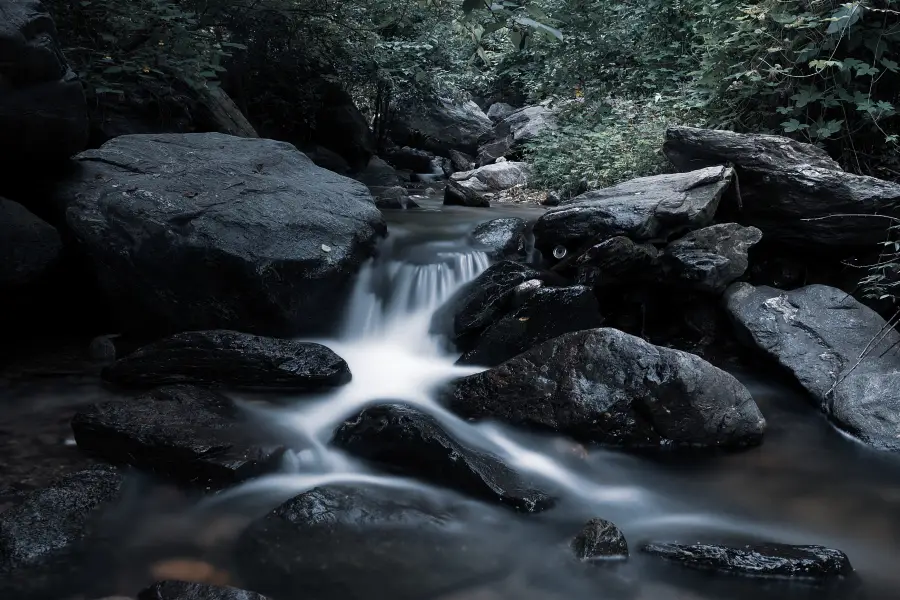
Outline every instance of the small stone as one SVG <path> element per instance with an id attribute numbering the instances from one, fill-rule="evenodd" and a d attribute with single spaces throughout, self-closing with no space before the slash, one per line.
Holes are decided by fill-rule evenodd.
<path id="1" fill-rule="evenodd" d="M 89 345 L 89 353 L 90 357 L 93 361 L 105 363 L 113 363 L 116 359 L 116 347 L 112 340 L 112 336 L 106 335 L 102 335 L 92 339 Z"/>
<path id="2" fill-rule="evenodd" d="M 433 196 L 437 194 L 437 191 L 433 188 L 429 187 L 424 190 L 426 196 Z"/>
<path id="3" fill-rule="evenodd" d="M 571 547 L 577 558 L 583 561 L 615 559 L 626 559 L 629 554 L 627 543 L 621 531 L 612 523 L 603 519 L 595 518 L 588 522 L 577 536 L 571 541 Z"/>

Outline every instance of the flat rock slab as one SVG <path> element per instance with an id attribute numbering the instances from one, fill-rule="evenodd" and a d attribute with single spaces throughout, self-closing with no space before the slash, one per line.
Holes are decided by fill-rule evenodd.
<path id="1" fill-rule="evenodd" d="M 71 474 L 42 489 L 27 494 L 16 504 L 0 514 L 0 572 L 34 567 L 73 551 L 76 545 L 90 534 L 94 520 L 103 508 L 119 498 L 123 482 L 123 475 L 117 470 L 108 466 L 99 466 Z"/>
<path id="2" fill-rule="evenodd" d="M 77 414 L 71 422 L 75 440 L 82 451 L 115 464 L 127 464 L 183 483 L 216 488 L 229 485 L 279 469 L 285 448 L 268 442 L 251 431 L 243 414 L 228 397 L 212 391 L 188 385 L 162 387 L 135 399 L 96 404 Z"/>
<path id="3" fill-rule="evenodd" d="M 432 497 L 407 489 L 372 487 L 327 486 L 313 489 L 290 500 L 249 526 L 238 543 L 239 564 L 246 570 L 246 579 L 254 588 L 275 597 L 319 598 L 372 598 L 372 590 L 377 589 L 379 598 L 410 600 L 433 597 L 486 581 L 495 581 L 507 573 L 502 529 L 493 528 L 482 516 L 484 506 L 469 508 L 434 503 Z"/>
<path id="4" fill-rule="evenodd" d="M 317 166 L 291 144 L 265 139 L 243 138 L 214 133 L 121 136 L 77 156 L 73 174 L 58 187 L 58 201 L 65 207 L 67 223 L 93 262 L 100 284 L 117 308 L 124 328 L 155 333 L 225 328 L 266 335 L 289 336 L 321 332 L 342 307 L 338 301 L 351 285 L 355 271 L 373 252 L 378 239 L 387 228 L 365 185 Z"/>
<path id="5" fill-rule="evenodd" d="M 572 541 L 571 546 L 576 557 L 584 561 L 612 559 L 623 559 L 628 557 L 629 552 L 626 540 L 621 531 L 612 523 L 603 519 L 597 518 L 589 521 Z"/>
<path id="6" fill-rule="evenodd" d="M 824 413 L 839 427 L 871 446 L 900 452 L 900 396 L 896 393 L 900 382 L 900 334 L 885 323 L 882 317 L 841 290 L 824 285 L 813 285 L 786 292 L 774 288 L 737 282 L 726 291 L 725 307 L 745 340 L 788 369 L 811 395 Z"/>
<path id="7" fill-rule="evenodd" d="M 841 551 L 820 546 L 810 545 L 762 544 L 741 547 L 733 547 L 711 544 L 699 544 L 689 545 L 665 543 L 652 543 L 643 547 L 642 551 L 683 565 L 690 568 L 759 577 L 789 577 L 801 579 L 824 579 L 851 575 L 853 569 L 847 556 Z"/>
<path id="8" fill-rule="evenodd" d="M 180 581 L 163 581 L 155 583 L 138 594 L 138 600 L 269 600 L 266 596 L 253 592 L 226 586 L 217 586 Z"/>
<path id="9" fill-rule="evenodd" d="M 457 414 L 469 419 L 493 419 L 512 424 L 554 431 L 585 442 L 633 448 L 741 446 L 760 442 L 767 424 L 748 391 L 732 376 L 692 354 L 655 346 L 641 339 L 614 329 L 600 328 L 564 334 L 541 344 L 490 370 L 457 380 L 444 393 L 444 403 Z"/>
<path id="10" fill-rule="evenodd" d="M 676 279 L 700 291 L 718 294 L 724 293 L 728 285 L 744 275 L 748 267 L 748 251 L 762 240 L 762 232 L 754 227 L 744 227 L 735 223 L 724 223 L 707 227 L 690 233 L 666 246 L 662 259 L 670 274 Z"/>
<path id="11" fill-rule="evenodd" d="M 212 330 L 179 333 L 139 349 L 104 369 L 103 379 L 127 387 L 149 387 L 185 383 L 207 386 L 220 386 L 238 389 L 268 390 L 312 392 L 342 385 L 350 381 L 351 375 L 347 363 L 327 347 L 319 344 L 294 340 L 264 337 L 226 330 Z"/>
<path id="12" fill-rule="evenodd" d="M 333 441 L 334 445 L 387 471 L 418 478 L 480 498 L 497 501 L 525 512 L 537 512 L 552 507 L 555 502 L 552 496 L 536 487 L 506 465 L 500 457 L 466 445 L 448 434 L 435 418 L 414 408 L 399 404 L 388 404 L 366 409 L 337 430 Z"/>
<path id="13" fill-rule="evenodd" d="M 733 169 L 719 166 L 686 173 L 668 174 L 638 178 L 610 187 L 585 193 L 560 206 L 552 208 L 539 218 L 534 227 L 535 246 L 548 258 L 557 246 L 563 246 L 568 253 L 577 252 L 588 243 L 599 243 L 613 237 L 624 235 L 635 241 L 664 241 L 676 235 L 711 224 L 722 196 L 733 180 Z"/>

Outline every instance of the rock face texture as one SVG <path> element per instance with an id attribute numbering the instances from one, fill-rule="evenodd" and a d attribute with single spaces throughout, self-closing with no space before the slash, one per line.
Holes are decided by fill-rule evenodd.
<path id="1" fill-rule="evenodd" d="M 554 431 L 585 442 L 627 447 L 687 446 L 692 447 L 735 446 L 758 443 L 765 430 L 765 420 L 749 393 L 735 378 L 692 354 L 658 347 L 615 329 L 600 328 L 565 334 L 543 343 L 490 370 L 458 380 L 445 391 L 445 403 L 454 412 L 469 419 L 493 419 L 512 424 Z"/>
<path id="2" fill-rule="evenodd" d="M 589 521 L 572 541 L 572 549 L 577 558 L 584 561 L 610 559 L 620 559 L 627 558 L 629 554 L 627 543 L 621 531 L 612 523 L 603 519 L 597 518 Z"/>
<path id="3" fill-rule="evenodd" d="M 637 242 L 664 241 L 673 236 L 706 226 L 711 224 L 723 193 L 732 184 L 733 170 L 725 167 L 710 167 L 687 173 L 659 175 L 634 179 L 612 187 L 585 193 L 560 206 L 549 209 L 534 225 L 535 245 L 548 257 L 558 245 L 571 253 L 590 243 L 599 243 L 613 237 L 624 235 Z"/>
<path id="4" fill-rule="evenodd" d="M 732 164 L 739 176 L 743 221 L 760 229 L 768 239 L 812 250 L 820 249 L 830 251 L 872 246 L 883 238 L 888 221 L 871 215 L 900 216 L 900 185 L 870 177 L 845 173 L 822 149 L 778 136 L 747 134 L 673 126 L 667 130 L 664 152 L 673 164 L 681 170 L 691 170 L 711 165 Z"/>
<path id="5" fill-rule="evenodd" d="M 521 152 L 525 145 L 547 131 L 553 130 L 557 125 L 555 113 L 550 109 L 543 106 L 528 106 L 511 112 L 500 118 L 490 131 L 481 136 L 477 153 L 476 166 L 482 166 L 494 163 L 500 158 L 511 156 Z M 495 114 L 495 118 L 500 115 Z"/>
<path id="6" fill-rule="evenodd" d="M 490 254 L 491 258 L 503 260 L 525 260 L 527 253 L 527 238 L 528 224 L 522 219 L 514 217 L 506 217 L 491 220 L 477 226 L 472 232 L 471 237 L 474 242 L 483 248 Z"/>
<path id="7" fill-rule="evenodd" d="M 386 226 L 365 186 L 319 167 L 288 143 L 212 134 L 123 135 L 77 157 L 78 172 L 61 185 L 60 200 L 66 208 L 67 223 L 92 258 L 101 285 L 120 310 L 120 319 L 126 328 L 176 331 L 224 328 L 263 334 L 288 335 L 319 330 L 339 308 L 335 302 L 363 260 L 369 256 Z"/>
<path id="8" fill-rule="evenodd" d="M 229 387 L 238 389 L 312 391 L 323 390 L 347 383 L 352 376 L 345 361 L 325 346 L 314 343 L 264 337 L 224 330 L 211 330 L 180 333 L 141 348 L 104 369 L 103 376 L 107 381 L 130 387 L 149 387 L 182 383 Z"/>
<path id="9" fill-rule="evenodd" d="M 16 175 L 16 167 L 40 165 L 63 160 L 84 149 L 88 141 L 89 126 L 87 104 L 81 83 L 68 65 L 60 49 L 55 24 L 39 0 L 1 0 L 0 5 L 0 174 Z"/>
<path id="10" fill-rule="evenodd" d="M 392 138 L 398 145 L 419 148 L 441 156 L 449 156 L 449 151 L 454 150 L 472 155 L 476 154 L 479 138 L 491 130 L 492 122 L 473 101 L 455 102 L 449 99 L 440 98 L 417 105 L 404 107 L 390 125 L 390 133 Z"/>
<path id="11" fill-rule="evenodd" d="M 162 581 L 154 584 L 138 594 L 138 600 L 269 600 L 268 598 L 256 593 L 232 587 L 215 586 L 181 581 Z"/>
<path id="12" fill-rule="evenodd" d="M 744 275 L 748 267 L 748 251 L 762 239 L 762 232 L 753 227 L 744 227 L 734 223 L 725 223 L 711 226 L 692 232 L 668 245 L 663 253 L 663 262 L 675 278 L 696 289 L 716 294 L 721 294 L 734 281 Z"/>
<path id="13" fill-rule="evenodd" d="M 58 261 L 62 248 L 62 242 L 56 229 L 31 213 L 20 204 L 0 197 L 0 290 L 29 284 L 37 280 L 44 274 Z"/>
<path id="14" fill-rule="evenodd" d="M 900 397 L 896 392 L 900 380 L 900 335 L 876 313 L 843 291 L 827 286 L 813 285 L 787 292 L 764 286 L 755 288 L 748 283 L 736 283 L 725 294 L 725 306 L 746 341 L 754 345 L 791 372 L 837 426 L 870 445 L 900 452 Z"/>

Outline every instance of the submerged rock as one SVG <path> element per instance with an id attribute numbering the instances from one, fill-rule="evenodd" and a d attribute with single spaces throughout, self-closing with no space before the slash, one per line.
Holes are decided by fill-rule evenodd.
<path id="1" fill-rule="evenodd" d="M 466 445 L 447 433 L 433 417 L 414 408 L 398 404 L 390 404 L 368 408 L 339 428 L 333 442 L 338 447 L 391 472 L 418 478 L 484 499 L 495 500 L 526 512 L 538 512 L 551 507 L 555 500 L 545 492 L 538 489 L 507 466 L 500 457 Z"/>
<path id="2" fill-rule="evenodd" d="M 577 558 L 584 561 L 602 559 L 623 559 L 628 557 L 629 553 L 627 543 L 621 531 L 612 523 L 603 519 L 595 518 L 588 522 L 581 531 L 572 541 L 571 547 Z"/>
<path id="3" fill-rule="evenodd" d="M 179 333 L 139 349 L 104 369 L 103 376 L 107 381 L 130 387 L 147 387 L 184 383 L 245 389 L 271 389 L 310 392 L 342 385 L 350 381 L 351 375 L 347 363 L 327 347 L 319 344 L 294 340 L 263 337 L 228 330 L 211 330 Z"/>
<path id="4" fill-rule="evenodd" d="M 690 233 L 668 245 L 663 254 L 663 261 L 672 276 L 701 291 L 720 294 L 733 282 L 744 275 L 748 266 L 748 251 L 762 239 L 762 232 L 754 227 L 744 227 L 735 223 L 725 223 L 710 226 Z"/>
<path id="5" fill-rule="evenodd" d="M 614 329 L 601 328 L 564 334 L 541 344 L 491 370 L 457 380 L 445 392 L 445 405 L 458 414 L 469 419 L 493 419 L 512 424 L 554 431 L 581 441 L 634 448 L 667 446 L 708 447 L 720 446 L 731 447 L 757 443 L 762 439 L 766 423 L 749 392 L 731 375 L 688 353 L 659 347 Z"/>
<path id="6" fill-rule="evenodd" d="M 58 199 L 66 208 L 67 223 L 92 260 L 101 286 L 117 307 L 122 324 L 129 329 L 162 332 L 223 328 L 269 335 L 290 335 L 319 332 L 341 308 L 336 301 L 350 286 L 356 269 L 371 255 L 386 225 L 364 185 L 319 167 L 290 144 L 272 140 L 237 137 L 214 133 L 121 136 L 77 156 L 73 175 L 58 186 Z"/>
<path id="7" fill-rule="evenodd" d="M 711 167 L 689 173 L 669 174 L 638 178 L 607 188 L 588 192 L 547 211 L 534 225 L 535 245 L 548 257 L 556 246 L 561 246 L 575 253 L 588 243 L 599 243 L 615 236 L 626 236 L 637 242 L 665 240 L 673 236 L 711 224 L 721 198 L 733 180 L 733 170 L 725 167 Z"/>
<path id="8" fill-rule="evenodd" d="M 845 172 L 820 148 L 779 136 L 739 133 L 683 127 L 669 127 L 663 151 L 677 168 L 687 170 L 714 164 L 733 164 L 739 176 L 742 221 L 757 227 L 770 239 L 805 248 L 833 251 L 842 247 L 869 247 L 883 238 L 888 220 L 873 215 L 900 216 L 900 184 Z"/>
<path id="9" fill-rule="evenodd" d="M 138 594 L 137 600 L 269 600 L 264 596 L 257 593 L 226 586 L 217 586 L 181 581 L 164 581 L 155 583 Z"/>
<path id="10" fill-rule="evenodd" d="M 62 249 L 62 241 L 56 229 L 33 214 L 20 204 L 0 197 L 0 290 L 32 283 L 38 279 L 57 263 Z"/>
<path id="11" fill-rule="evenodd" d="M 472 348 L 462 355 L 457 364 L 494 366 L 514 357 L 536 345 L 568 332 L 599 327 L 603 321 L 598 302 L 591 288 L 583 286 L 559 287 L 527 286 L 527 281 L 520 298 L 514 299 L 508 311 L 481 332 Z"/>
<path id="12" fill-rule="evenodd" d="M 49 486 L 27 494 L 17 504 L 0 514 L 0 579 L 3 571 L 10 571 L 38 565 L 74 551 L 76 545 L 89 535 L 95 519 L 103 508 L 119 498 L 122 489 L 123 477 L 119 471 L 109 466 L 99 466 L 74 473 L 54 482 Z"/>
<path id="13" fill-rule="evenodd" d="M 851 575 L 853 569 L 847 556 L 841 551 L 813 545 L 757 544 L 739 548 L 712 544 L 699 544 L 689 545 L 666 543 L 652 543 L 643 547 L 642 551 L 695 569 L 738 574 L 759 577 L 789 577 L 805 579 L 823 579 Z"/>
<path id="14" fill-rule="evenodd" d="M 791 372 L 816 401 L 823 412 L 842 429 L 871 446 L 900 452 L 900 396 L 896 393 L 900 382 L 900 334 L 875 312 L 839 289 L 821 285 L 810 285 L 790 292 L 764 286 L 756 287 L 746 283 L 735 283 L 725 293 L 725 306 L 746 341 L 754 345 Z"/>
<path id="15" fill-rule="evenodd" d="M 528 225 L 525 220 L 514 217 L 508 217 L 490 220 L 477 226 L 473 231 L 471 236 L 474 242 L 487 250 L 491 258 L 503 260 L 522 260 L 526 258 L 527 250 L 527 237 Z"/>
<path id="16" fill-rule="evenodd" d="M 410 600 L 433 597 L 506 574 L 502 532 L 476 513 L 456 505 L 444 506 L 413 490 L 375 486 L 365 488 L 331 486 L 316 488 L 289 500 L 249 527 L 239 542 L 239 559 L 253 588 L 275 596 L 287 590 L 297 598 L 371 598 L 373 588 L 378 590 L 378 596 L 395 600 Z"/>
<path id="17" fill-rule="evenodd" d="M 222 487 L 276 470 L 280 467 L 285 448 L 268 442 L 249 430 L 245 416 L 229 398 L 215 392 L 187 385 L 160 388 L 137 398 L 96 404 L 76 414 L 71 423 L 75 439 L 81 451 L 116 464 L 127 464 L 184 483 L 203 486 Z"/>

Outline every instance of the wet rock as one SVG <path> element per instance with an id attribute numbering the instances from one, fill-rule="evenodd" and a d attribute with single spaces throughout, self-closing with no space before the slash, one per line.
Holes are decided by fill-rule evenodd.
<path id="1" fill-rule="evenodd" d="M 225 330 L 210 330 L 179 333 L 139 349 L 104 369 L 103 376 L 105 380 L 127 387 L 151 387 L 171 384 L 186 383 L 210 386 L 223 386 L 240 389 L 271 389 L 301 391 L 316 391 L 342 385 L 350 381 L 351 375 L 347 363 L 327 347 L 316 343 L 265 337 Z"/>
<path id="2" fill-rule="evenodd" d="M 492 258 L 504 260 L 522 260 L 526 258 L 527 250 L 527 240 L 528 224 L 522 219 L 514 217 L 494 219 L 478 225 L 473 231 L 471 235 L 474 242 L 487 250 Z"/>
<path id="3" fill-rule="evenodd" d="M 812 250 L 818 249 L 831 251 L 842 248 L 868 247 L 884 237 L 886 220 L 871 215 L 900 216 L 900 184 L 844 172 L 822 149 L 778 136 L 736 133 L 687 127 L 672 127 L 667 130 L 664 151 L 676 168 L 685 170 L 713 164 L 733 164 L 738 174 L 742 207 L 741 214 L 742 222 L 758 227 L 768 240 L 777 241 Z"/>
<path id="4" fill-rule="evenodd" d="M 549 191 L 541 204 L 545 206 L 553 207 L 561 205 L 561 199 L 560 194 L 554 191 Z"/>
<path id="5" fill-rule="evenodd" d="M 384 157 L 390 164 L 399 169 L 408 169 L 415 173 L 428 173 L 432 172 L 432 162 L 435 154 L 422 150 L 405 146 L 403 147 L 396 147 L 384 153 Z"/>
<path id="6" fill-rule="evenodd" d="M 811 395 L 824 413 L 840 428 L 870 445 L 893 451 L 900 451 L 900 400 L 896 392 L 900 383 L 900 335 L 876 313 L 839 289 L 821 285 L 810 285 L 790 292 L 764 286 L 756 287 L 746 283 L 735 283 L 725 292 L 725 306 L 745 341 L 757 347 L 788 370 Z"/>
<path id="7" fill-rule="evenodd" d="M 108 364 L 116 361 L 116 348 L 115 344 L 112 340 L 113 336 L 105 335 L 97 336 L 90 341 L 88 349 L 89 358 L 97 363 Z"/>
<path id="8" fill-rule="evenodd" d="M 400 186 L 401 182 L 398 176 L 396 169 L 381 158 L 377 156 L 373 156 L 369 160 L 365 169 L 357 174 L 354 178 L 363 183 L 371 189 L 379 189 Z"/>
<path id="9" fill-rule="evenodd" d="M 514 472 L 497 456 L 466 445 L 447 433 L 433 417 L 414 408 L 399 404 L 387 404 L 366 409 L 339 428 L 333 441 L 336 446 L 389 472 L 417 478 L 483 499 L 498 501 L 525 512 L 538 512 L 554 506 L 554 499 Z"/>
<path id="10" fill-rule="evenodd" d="M 438 98 L 413 103 L 394 112 L 395 117 L 389 125 L 390 135 L 397 144 L 419 148 L 443 156 L 454 150 L 474 155 L 477 150 L 478 139 L 491 129 L 492 123 L 476 103 L 470 101 L 459 102 L 446 98 Z"/>
<path id="11" fill-rule="evenodd" d="M 616 236 L 591 247 L 574 261 L 575 278 L 578 284 L 595 286 L 642 281 L 660 280 L 659 253 L 652 244 L 639 244 L 624 236 Z"/>
<path id="12" fill-rule="evenodd" d="M 623 534 L 613 523 L 599 518 L 595 518 L 588 522 L 577 536 L 572 540 L 571 547 L 577 558 L 584 561 L 603 559 L 623 559 L 628 557 L 629 553 L 627 543 Z"/>
<path id="13" fill-rule="evenodd" d="M 483 330 L 508 311 L 515 296 L 516 287 L 532 279 L 541 282 L 564 283 L 561 277 L 510 261 L 502 261 L 491 266 L 474 280 L 459 290 L 440 308 L 436 312 L 432 322 L 432 332 L 448 334 L 451 340 L 460 348 L 469 349 Z"/>
<path id="14" fill-rule="evenodd" d="M 536 345 L 568 332 L 599 327 L 603 320 L 597 300 L 591 288 L 583 286 L 559 287 L 540 287 L 524 290 L 520 300 L 513 302 L 509 311 L 482 331 L 472 349 L 465 352 L 457 363 L 487 366 L 495 366 L 522 353 Z"/>
<path id="15" fill-rule="evenodd" d="M 62 241 L 56 229 L 33 214 L 20 204 L 0 197 L 0 289 L 26 285 L 37 280 L 56 264 L 62 250 Z"/>
<path id="16" fill-rule="evenodd" d="M 445 204 L 451 205 L 480 206 L 489 206 L 492 199 L 502 192 L 527 183 L 529 172 L 529 168 L 526 163 L 516 162 L 505 162 L 484 166 L 471 171 L 453 173 L 445 190 Z"/>
<path id="17" fill-rule="evenodd" d="M 139 593 L 138 600 L 269 600 L 265 596 L 252 592 L 232 587 L 222 586 L 217 586 L 181 581 L 164 581 L 156 583 Z"/>
<path id="18" fill-rule="evenodd" d="M 495 124 L 489 132 L 481 136 L 477 153 L 476 167 L 495 163 L 497 159 L 507 157 L 521 152 L 527 143 L 536 139 L 541 135 L 557 127 L 555 113 L 549 108 L 542 106 L 529 106 L 514 111 Z"/>
<path id="19" fill-rule="evenodd" d="M 762 232 L 754 227 L 744 227 L 735 223 L 725 223 L 711 226 L 692 232 L 668 245 L 663 254 L 663 261 L 671 276 L 699 290 L 716 294 L 722 294 L 728 285 L 744 275 L 748 267 L 748 251 L 762 239 Z"/>
<path id="20" fill-rule="evenodd" d="M 548 257 L 556 246 L 563 246 L 570 252 L 575 252 L 588 243 L 599 243 L 615 236 L 626 236 L 637 242 L 658 241 L 711 224 L 720 200 L 734 178 L 732 169 L 724 167 L 711 167 L 697 171 L 638 178 L 607 188 L 588 192 L 547 211 L 534 225 L 535 246 Z"/>
<path id="21" fill-rule="evenodd" d="M 342 175 L 346 175 L 350 173 L 352 169 L 347 161 L 339 154 L 329 149 L 322 146 L 315 146 L 315 147 L 304 149 L 304 153 L 318 166 Z"/>
<path id="22" fill-rule="evenodd" d="M 452 149 L 449 153 L 449 157 L 451 161 L 451 165 L 455 173 L 456 172 L 464 172 L 472 170 L 475 168 L 474 159 L 469 155 Z"/>
<path id="23" fill-rule="evenodd" d="M 59 199 L 65 207 L 68 224 L 91 258 L 102 287 L 118 309 L 121 323 L 128 329 L 161 332 L 223 328 L 262 334 L 289 335 L 322 330 L 341 307 L 334 301 L 347 290 L 358 267 L 372 252 L 385 227 L 382 216 L 363 185 L 318 167 L 290 144 L 264 139 L 241 138 L 216 133 L 121 136 L 78 156 L 75 173 L 59 187 Z"/>
<path id="24" fill-rule="evenodd" d="M 738 574 L 757 577 L 787 577 L 807 579 L 823 579 L 850 575 L 853 569 L 847 556 L 841 551 L 814 545 L 758 544 L 738 548 L 711 544 L 699 544 L 689 545 L 665 543 L 652 543 L 643 547 L 642 551 L 695 569 Z"/>
<path id="25" fill-rule="evenodd" d="M 541 344 L 491 370 L 457 380 L 444 393 L 444 404 L 462 417 L 472 419 L 492 419 L 511 424 L 558 432 L 580 441 L 633 448 L 676 447 L 736 447 L 760 442 L 765 429 L 765 420 L 748 391 L 731 375 L 688 353 L 655 346 L 636 337 L 608 327 L 564 334 Z"/>
<path id="26" fill-rule="evenodd" d="M 404 187 L 396 186 L 394 187 L 373 189 L 373 194 L 375 194 L 375 200 L 376 206 L 380 209 L 410 209 L 419 208 L 419 205 L 409 197 L 408 191 Z"/>
<path id="27" fill-rule="evenodd" d="M 88 141 L 88 110 L 83 88 L 75 73 L 70 69 L 61 51 L 55 25 L 50 15 L 38 0 L 0 0 L 0 109 L 0 172 L 14 178 L 22 173 L 15 170 L 20 167 L 42 168 L 49 161 L 61 161 L 84 149 Z"/>
<path id="28" fill-rule="evenodd" d="M 496 102 L 489 107 L 487 113 L 488 118 L 495 123 L 504 119 L 516 110 L 514 107 L 506 103 L 500 102 Z"/>
<path id="29" fill-rule="evenodd" d="M 34 567 L 74 551 L 76 545 L 91 533 L 94 520 L 102 509 L 120 496 L 123 480 L 122 475 L 116 469 L 106 466 L 98 466 L 63 477 L 45 488 L 34 491 L 24 496 L 16 505 L 0 514 L 0 572 Z"/>
<path id="30" fill-rule="evenodd" d="M 459 182 L 450 180 L 447 184 L 444 191 L 444 199 L 443 204 L 449 206 L 459 206 L 480 207 L 485 208 L 490 207 L 490 189 L 476 181 L 472 184 L 468 185 L 463 185 Z"/>
<path id="31" fill-rule="evenodd" d="M 382 487 L 329 487 L 316 488 L 285 503 L 249 527 L 239 542 L 239 563 L 247 572 L 246 578 L 253 588 L 274 596 L 285 590 L 299 598 L 370 598 L 376 588 L 380 597 L 407 600 L 436 597 L 443 593 L 504 575 L 502 531 L 492 526 L 474 511 L 443 505 L 413 490 Z M 483 505 L 477 513 L 485 513 Z"/>
<path id="32" fill-rule="evenodd" d="M 181 482 L 199 486 L 222 487 L 277 470 L 281 464 L 284 448 L 268 442 L 257 432 L 250 430 L 246 417 L 229 398 L 215 392 L 187 385 L 160 388 L 134 399 L 95 404 L 77 413 L 72 422 L 74 436 L 80 450 L 115 464 L 127 464 Z"/>

